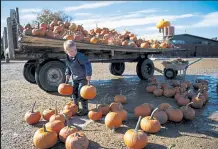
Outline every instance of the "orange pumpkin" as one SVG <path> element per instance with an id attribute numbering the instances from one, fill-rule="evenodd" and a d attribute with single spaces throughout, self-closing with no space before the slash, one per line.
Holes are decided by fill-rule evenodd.
<path id="1" fill-rule="evenodd" d="M 58 86 L 58 90 L 59 94 L 64 95 L 72 95 L 73 93 L 73 89 L 72 85 L 64 83 L 62 83 Z"/>
<path id="2" fill-rule="evenodd" d="M 173 108 L 172 107 L 170 104 L 166 103 L 163 103 L 158 106 L 159 110 L 164 111 L 165 111 L 169 108 Z"/>
<path id="3" fill-rule="evenodd" d="M 114 101 L 117 102 L 122 103 L 120 104 L 125 104 L 127 100 L 125 96 L 120 94 L 121 95 L 117 95 L 114 97 Z"/>
<path id="4" fill-rule="evenodd" d="M 128 41 L 126 40 L 125 39 L 122 43 L 122 46 L 127 46 L 128 45 Z"/>
<path id="5" fill-rule="evenodd" d="M 179 109 L 168 108 L 165 110 L 167 114 L 169 120 L 175 122 L 180 122 L 183 118 L 183 112 Z"/>
<path id="6" fill-rule="evenodd" d="M 79 131 L 78 130 L 76 127 L 70 125 L 69 120 L 65 120 L 67 121 L 67 126 L 66 126 L 60 130 L 59 134 L 59 138 L 62 142 L 66 142 L 67 137 L 72 134 Z"/>
<path id="7" fill-rule="evenodd" d="M 121 103 L 119 107 L 115 112 L 118 113 L 123 121 L 127 120 L 128 116 L 128 115 L 127 111 L 122 108 L 121 105 Z"/>
<path id="8" fill-rule="evenodd" d="M 69 102 L 64 106 L 64 110 L 70 109 L 68 110 L 72 111 L 72 116 L 74 116 L 78 111 L 78 107 L 75 103 L 71 102 Z"/>
<path id="9" fill-rule="evenodd" d="M 167 122 L 168 118 L 167 114 L 163 111 L 159 110 L 158 110 L 154 113 L 153 117 L 154 115 L 154 119 L 155 117 L 158 121 L 159 119 L 160 124 L 165 124 Z"/>
<path id="10" fill-rule="evenodd" d="M 159 120 L 158 120 L 153 116 L 154 114 L 158 109 L 157 107 L 152 113 L 151 116 L 147 116 L 142 119 L 140 125 L 142 130 L 149 133 L 154 133 L 159 132 L 161 128 L 161 124 L 160 124 Z"/>
<path id="11" fill-rule="evenodd" d="M 45 109 L 42 114 L 43 119 L 47 121 L 49 121 L 50 117 L 55 114 L 55 110 L 54 110 L 50 108 L 49 109 Z"/>
<path id="12" fill-rule="evenodd" d="M 76 132 L 68 136 L 66 140 L 65 145 L 66 149 L 88 149 L 89 144 L 89 140 L 88 139 L 84 133 L 80 131 Z"/>
<path id="13" fill-rule="evenodd" d="M 167 48 L 167 43 L 164 42 L 159 45 L 160 47 L 160 48 L 164 49 Z"/>
<path id="14" fill-rule="evenodd" d="M 121 104 L 120 103 L 112 102 L 110 105 L 110 110 L 113 112 L 119 109 L 119 108 L 123 108 Z"/>
<path id="15" fill-rule="evenodd" d="M 65 109 L 61 111 L 60 114 L 62 114 L 66 116 L 68 118 L 66 119 L 70 119 L 73 115 L 73 112 L 69 109 Z"/>
<path id="16" fill-rule="evenodd" d="M 101 119 L 102 117 L 102 112 L 98 110 L 97 105 L 99 104 L 96 104 L 96 108 L 92 110 L 89 111 L 88 115 L 89 119 L 94 120 L 92 121 L 97 121 Z"/>
<path id="17" fill-rule="evenodd" d="M 154 90 L 153 93 L 155 96 L 159 97 L 163 95 L 163 89 L 158 88 Z"/>
<path id="18" fill-rule="evenodd" d="M 93 37 L 90 39 L 90 43 L 96 44 L 97 42 L 98 44 L 99 39 L 95 37 Z"/>
<path id="19" fill-rule="evenodd" d="M 24 117 L 24 119 L 27 123 L 31 125 L 34 124 L 38 123 L 41 117 L 41 115 L 39 111 L 35 111 L 34 113 L 34 109 L 36 102 L 36 100 L 33 105 L 32 110 L 27 112 L 26 113 Z"/>
<path id="20" fill-rule="evenodd" d="M 146 104 L 143 104 L 139 106 L 135 107 L 134 112 L 134 113 L 136 117 L 143 116 L 143 117 L 148 116 L 150 115 L 153 109 L 153 105 L 145 103 Z"/>
<path id="21" fill-rule="evenodd" d="M 96 96 L 96 88 L 92 85 L 88 85 L 90 84 L 86 85 L 85 85 L 81 88 L 80 93 L 81 97 L 86 100 L 91 100 L 95 98 Z"/>
<path id="22" fill-rule="evenodd" d="M 72 35 L 66 35 L 62 38 L 64 39 L 69 40 L 74 40 L 74 36 Z"/>
<path id="23" fill-rule="evenodd" d="M 105 117 L 105 124 L 108 128 L 112 129 L 120 127 L 122 124 L 122 119 L 118 113 L 114 112 L 109 112 Z"/>
<path id="24" fill-rule="evenodd" d="M 59 120 L 64 123 L 65 122 L 65 118 L 63 114 L 58 114 L 57 107 L 57 101 L 56 103 L 56 107 L 55 114 L 52 115 L 49 120 L 51 122 L 57 120 Z"/>
<path id="25" fill-rule="evenodd" d="M 44 124 L 43 127 L 43 128 L 38 129 L 34 134 L 33 139 L 33 143 L 35 147 L 42 149 L 50 148 L 54 146 L 57 143 L 58 137 L 56 132 L 51 130 L 47 130 Z"/>
<path id="26" fill-rule="evenodd" d="M 159 48 L 159 44 L 157 43 L 153 43 L 151 46 L 151 48 L 155 49 Z"/>
<path id="27" fill-rule="evenodd" d="M 153 93 L 156 88 L 157 90 L 157 86 L 153 85 L 150 85 L 146 87 L 146 91 L 149 93 Z"/>
<path id="28" fill-rule="evenodd" d="M 143 48 L 149 48 L 149 46 L 148 42 L 143 42 L 145 43 L 141 43 L 140 47 Z"/>
<path id="29" fill-rule="evenodd" d="M 51 121 L 45 124 L 47 130 L 51 130 L 56 132 L 58 135 L 60 131 L 63 127 L 64 129 L 64 123 L 62 121 L 58 120 L 53 120 L 55 121 Z"/>
<path id="30" fill-rule="evenodd" d="M 24 29 L 23 32 L 23 34 L 29 36 L 27 35 L 31 36 L 32 34 L 32 29 L 26 28 L 28 29 Z"/>
<path id="31" fill-rule="evenodd" d="M 136 149 L 140 149 L 144 148 L 147 144 L 148 142 L 148 138 L 147 134 L 142 131 L 143 130 L 138 130 L 141 119 L 141 115 L 139 118 L 136 126 L 135 129 L 130 129 L 127 131 L 126 132 L 124 135 L 124 141 L 125 145 L 129 148 Z"/>
<path id="32" fill-rule="evenodd" d="M 191 104 L 192 107 L 198 109 L 202 108 L 203 104 L 204 104 L 202 98 L 199 97 L 201 93 L 198 93 L 198 95 L 191 98 L 193 99 L 190 101 L 194 102 Z"/>

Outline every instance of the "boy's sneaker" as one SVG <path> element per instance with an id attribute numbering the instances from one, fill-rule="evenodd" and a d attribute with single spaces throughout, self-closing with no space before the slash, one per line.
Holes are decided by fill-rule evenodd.
<path id="1" fill-rule="evenodd" d="M 79 110 L 77 113 L 78 116 L 86 116 L 87 115 L 89 111 L 87 110 L 81 109 L 83 110 Z"/>

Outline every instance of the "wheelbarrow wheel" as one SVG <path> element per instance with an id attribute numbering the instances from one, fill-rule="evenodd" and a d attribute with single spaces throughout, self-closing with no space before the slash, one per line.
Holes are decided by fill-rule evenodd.
<path id="1" fill-rule="evenodd" d="M 171 79 L 175 78 L 177 74 L 176 71 L 170 68 L 164 70 L 164 75 L 167 79 Z"/>

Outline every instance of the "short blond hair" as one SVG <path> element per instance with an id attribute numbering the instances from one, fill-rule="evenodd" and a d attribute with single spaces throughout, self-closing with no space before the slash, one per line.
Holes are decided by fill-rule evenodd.
<path id="1" fill-rule="evenodd" d="M 73 49 L 77 50 L 75 42 L 71 40 L 66 40 L 68 41 L 65 41 L 63 45 L 64 47 L 64 51 L 71 51 Z"/>

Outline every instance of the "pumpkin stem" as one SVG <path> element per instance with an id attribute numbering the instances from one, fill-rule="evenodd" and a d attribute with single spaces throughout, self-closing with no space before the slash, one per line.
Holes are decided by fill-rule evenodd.
<path id="1" fill-rule="evenodd" d="M 186 111 L 188 107 L 188 106 L 194 103 L 192 102 L 188 103 L 186 106 Z"/>
<path id="2" fill-rule="evenodd" d="M 196 98 L 200 98 L 199 97 L 201 93 L 200 92 L 198 93 Z"/>
<path id="3" fill-rule="evenodd" d="M 32 110 L 31 112 L 34 113 L 34 109 L 36 102 L 36 100 L 33 105 Z"/>
<path id="4" fill-rule="evenodd" d="M 43 123 L 43 128 L 44 132 L 47 132 L 45 125 Z"/>
<path id="5" fill-rule="evenodd" d="M 150 120 L 153 119 L 153 116 L 156 111 L 160 109 L 157 107 L 158 108 L 154 109 L 152 113 L 151 112 Z"/>
<path id="6" fill-rule="evenodd" d="M 138 121 L 135 128 L 135 132 L 137 133 L 141 119 L 142 119 L 142 116 L 139 116 Z"/>
<path id="7" fill-rule="evenodd" d="M 68 119 L 66 115 L 67 114 L 63 114 L 64 117 L 67 124 L 67 127 L 70 127 L 70 124 Z"/>

